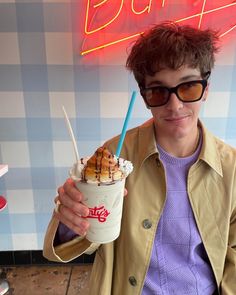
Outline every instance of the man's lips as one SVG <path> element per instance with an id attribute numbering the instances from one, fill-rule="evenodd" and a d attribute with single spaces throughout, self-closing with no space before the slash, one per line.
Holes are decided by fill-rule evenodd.
<path id="1" fill-rule="evenodd" d="M 189 117 L 187 116 L 189 115 L 185 115 L 181 116 L 169 117 L 165 117 L 165 120 L 168 121 L 172 122 L 181 121 Z"/>

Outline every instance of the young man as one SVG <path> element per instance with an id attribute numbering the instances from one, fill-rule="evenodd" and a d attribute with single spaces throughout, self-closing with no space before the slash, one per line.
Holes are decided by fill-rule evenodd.
<path id="1" fill-rule="evenodd" d="M 202 30 L 170 23 L 162 23 L 143 34 L 133 46 L 126 65 L 134 74 L 146 105 L 151 111 L 153 118 L 141 126 L 128 131 L 125 140 L 121 156 L 134 164 L 134 170 L 127 180 L 126 185 L 128 193 L 124 200 L 121 234 L 116 241 L 105 245 L 91 244 L 85 237 L 89 224 L 87 220 L 79 217 L 88 215 L 88 208 L 81 204 L 83 197 L 70 179 L 59 190 L 56 199 L 60 201 L 59 211 L 54 213 L 45 237 L 44 256 L 51 260 L 67 262 L 84 253 L 90 253 L 97 250 L 91 277 L 90 294 L 103 295 L 130 295 L 169 294 L 210 295 L 215 294 L 236 295 L 236 150 L 214 137 L 199 120 L 199 113 L 202 103 L 207 97 L 210 73 L 213 68 L 218 39 L 216 33 L 210 30 Z M 111 151 L 115 152 L 119 137 L 115 137 L 105 144 Z"/>

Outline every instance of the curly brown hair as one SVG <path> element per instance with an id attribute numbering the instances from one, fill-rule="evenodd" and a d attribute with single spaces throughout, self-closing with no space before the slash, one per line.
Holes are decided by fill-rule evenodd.
<path id="1" fill-rule="evenodd" d="M 208 29 L 202 30 L 186 25 L 181 25 L 168 21 L 156 25 L 142 34 L 140 36 L 133 46 L 127 59 L 126 66 L 133 74 L 140 88 L 144 87 L 146 74 L 152 76 L 152 75 L 164 68 L 177 69 L 184 65 L 188 65 L 194 68 L 199 68 L 202 76 L 204 79 L 204 74 L 208 72 L 213 68 L 215 60 L 215 53 L 219 50 L 218 43 L 219 39 L 218 32 Z"/>

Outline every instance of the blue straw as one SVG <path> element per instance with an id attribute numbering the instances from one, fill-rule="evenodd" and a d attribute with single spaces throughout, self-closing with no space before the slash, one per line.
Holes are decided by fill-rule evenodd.
<path id="1" fill-rule="evenodd" d="M 135 90 L 134 92 L 133 90 L 132 95 L 129 105 L 128 109 L 124 123 L 121 135 L 120 136 L 120 137 L 116 152 L 116 156 L 119 158 L 123 143 L 126 133 L 128 124 L 131 114 L 135 100 L 137 94 Z"/>

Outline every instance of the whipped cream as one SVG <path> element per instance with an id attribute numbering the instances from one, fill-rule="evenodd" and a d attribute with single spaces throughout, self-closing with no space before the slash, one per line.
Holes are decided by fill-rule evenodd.
<path id="1" fill-rule="evenodd" d="M 133 164 L 129 161 L 122 158 L 118 158 L 115 156 L 114 155 L 114 160 L 117 162 L 119 169 L 122 173 L 122 177 L 120 179 L 116 180 L 109 181 L 105 182 L 97 180 L 92 180 L 88 179 L 87 178 L 86 183 L 101 185 L 107 185 L 112 184 L 124 179 L 125 178 L 133 171 Z M 83 170 L 85 169 L 87 162 L 90 158 L 91 157 L 85 157 L 81 159 L 80 162 L 74 164 L 72 168 L 70 169 L 69 174 L 71 178 L 75 181 L 84 181 L 83 176 Z"/>

